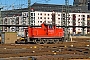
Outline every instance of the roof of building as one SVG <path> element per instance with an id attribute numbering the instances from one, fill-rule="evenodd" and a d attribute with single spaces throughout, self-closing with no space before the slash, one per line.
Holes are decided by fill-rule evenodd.
<path id="1" fill-rule="evenodd" d="M 50 12 L 54 11 L 57 12 L 63 12 L 61 11 L 65 10 L 65 5 L 61 5 L 51 4 L 43 4 L 39 3 L 35 3 L 31 6 L 31 10 L 32 9 L 36 11 Z M 17 9 L 4 11 L 0 11 L 2 12 L 1 15 L 2 13 L 2 17 L 16 15 L 21 15 L 23 13 L 21 12 L 26 12 L 27 11 L 28 13 L 28 8 L 24 8 L 20 9 Z M 78 13 L 83 12 L 87 13 L 90 12 L 89 10 L 88 12 L 88 6 L 77 6 L 69 5 L 69 12 L 72 13 L 70 12 Z"/>

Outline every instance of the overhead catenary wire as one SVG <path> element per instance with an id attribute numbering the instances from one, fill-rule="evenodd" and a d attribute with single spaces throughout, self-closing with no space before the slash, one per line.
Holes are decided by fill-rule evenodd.
<path id="1" fill-rule="evenodd" d="M 4 7 L 3 8 L 3 10 L 7 10 L 18 9 L 28 7 L 28 6 L 27 2 L 28 4 L 27 0 L 0 0 L 0 6 Z"/>

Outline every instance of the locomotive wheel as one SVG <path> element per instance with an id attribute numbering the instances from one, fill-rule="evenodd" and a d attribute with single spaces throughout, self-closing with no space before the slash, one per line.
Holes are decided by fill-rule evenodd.
<path id="1" fill-rule="evenodd" d="M 36 44 L 40 44 L 40 41 L 36 41 Z"/>
<path id="2" fill-rule="evenodd" d="M 42 41 L 37 39 L 36 42 L 36 44 L 40 44 L 41 42 Z"/>
<path id="3" fill-rule="evenodd" d="M 47 40 L 45 39 L 43 39 L 43 44 L 47 44 Z"/>
<path id="4" fill-rule="evenodd" d="M 59 43 L 59 38 L 58 40 L 54 40 L 55 45 L 56 44 Z"/>

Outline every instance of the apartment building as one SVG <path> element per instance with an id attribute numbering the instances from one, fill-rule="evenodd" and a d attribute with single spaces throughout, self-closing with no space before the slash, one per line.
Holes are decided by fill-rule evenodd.
<path id="1" fill-rule="evenodd" d="M 68 26 L 86 26 L 90 25 L 89 23 L 90 23 L 89 19 L 90 21 L 90 14 L 88 13 L 69 13 Z M 46 12 L 34 11 L 36 12 L 31 12 L 31 25 L 35 26 L 33 25 L 39 26 L 44 22 L 48 23 L 46 24 L 51 24 L 52 22 L 52 12 Z M 16 24 L 23 25 L 29 25 L 28 16 L 28 12 L 22 12 L 22 16 L 20 16 L 16 17 L 18 16 L 8 17 L 3 18 L 3 24 L 18 25 Z M 60 12 L 55 12 L 55 23 L 57 26 L 61 26 L 62 16 L 61 17 L 62 13 Z M 77 28 L 70 28 L 68 29 L 72 35 L 73 31 L 74 32 L 76 33 L 84 31 L 83 30 L 83 29 L 79 27 L 75 27 Z M 26 27 L 10 27 L 10 31 L 24 31 L 24 28 Z M 85 28 L 84 32 L 85 32 L 86 35 L 89 31 L 90 33 L 90 29 L 86 28 Z M 8 31 L 8 27 L 7 30 L 4 26 L 3 31 Z"/>
<path id="2" fill-rule="evenodd" d="M 14 16 L 10 17 L 4 17 L 2 21 L 2 24 L 5 25 L 26 25 L 24 20 L 23 16 Z M 4 27 L 6 26 L 2 27 L 2 31 L 5 32 L 17 32 L 17 36 L 18 35 L 24 36 L 24 29 L 28 27 L 20 27 L 16 26 L 18 27 L 13 26 L 9 27 L 10 26 Z M 28 19 L 27 18 L 27 20 L 28 20 Z"/>
<path id="3" fill-rule="evenodd" d="M 87 4 L 89 0 L 74 0 L 73 4 L 78 6 L 87 5 Z"/>

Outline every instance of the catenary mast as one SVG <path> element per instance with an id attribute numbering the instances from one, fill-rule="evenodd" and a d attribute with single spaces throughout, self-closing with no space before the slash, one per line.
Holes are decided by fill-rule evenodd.
<path id="1" fill-rule="evenodd" d="M 28 15 L 29 27 L 31 24 L 31 13 L 30 15 L 31 11 L 31 7 L 30 3 L 31 5 L 31 0 L 28 0 Z"/>
<path id="2" fill-rule="evenodd" d="M 66 27 L 65 28 L 66 38 L 68 41 L 69 37 L 69 33 L 68 28 L 67 29 L 68 24 L 69 12 L 69 0 L 65 0 L 65 13 L 66 15 L 65 19 L 66 17 L 65 22 Z"/>

